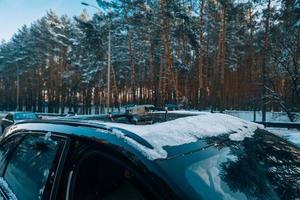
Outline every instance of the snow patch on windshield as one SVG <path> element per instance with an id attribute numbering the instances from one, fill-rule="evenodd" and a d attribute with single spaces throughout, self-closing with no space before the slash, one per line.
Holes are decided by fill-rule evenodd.
<path id="1" fill-rule="evenodd" d="M 199 139 L 227 134 L 232 141 L 242 141 L 244 138 L 252 136 L 257 128 L 263 128 L 263 126 L 228 115 L 217 113 L 206 113 L 202 112 L 201 115 L 187 117 L 161 123 L 149 125 L 133 125 L 117 123 L 103 123 L 107 128 L 111 127 L 114 134 L 121 138 L 123 138 L 130 144 L 140 151 L 151 160 L 167 157 L 167 152 L 162 148 L 165 146 L 175 146 L 195 142 Z M 153 149 L 148 148 L 123 134 L 121 130 L 113 129 L 114 128 L 119 128 L 133 133 L 141 137 L 151 144 L 155 148 Z"/>
<path id="2" fill-rule="evenodd" d="M 7 196 L 9 200 L 17 200 L 17 198 L 10 188 L 6 181 L 1 177 L 0 178 L 0 186 L 3 191 Z"/>

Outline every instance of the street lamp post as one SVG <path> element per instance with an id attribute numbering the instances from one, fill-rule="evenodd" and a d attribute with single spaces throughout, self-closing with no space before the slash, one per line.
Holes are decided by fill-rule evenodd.
<path id="1" fill-rule="evenodd" d="M 107 105 L 107 113 L 109 113 L 110 101 L 110 79 L 111 63 L 111 25 L 109 25 L 108 43 L 108 53 L 107 51 L 108 59 L 108 64 L 107 68 L 108 66 L 107 75 L 107 103 L 106 101 Z M 96 9 L 101 13 L 101 10 L 96 6 L 83 2 L 81 2 L 82 5 L 92 7 Z M 100 78 L 99 81 L 100 83 Z"/>

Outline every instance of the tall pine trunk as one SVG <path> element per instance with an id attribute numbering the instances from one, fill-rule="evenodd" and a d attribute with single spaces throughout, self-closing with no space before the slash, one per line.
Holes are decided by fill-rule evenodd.
<path id="1" fill-rule="evenodd" d="M 164 46 L 165 51 L 166 63 L 166 71 L 165 69 L 166 77 L 166 92 L 167 100 L 171 103 L 174 99 L 172 99 L 173 93 L 175 93 L 175 99 L 176 101 L 177 99 L 177 90 L 172 69 L 172 60 L 170 47 L 169 34 L 169 26 L 168 19 L 166 15 L 166 1 L 164 0 L 160 0 L 160 3 L 161 15 L 163 19 L 162 22 L 162 38 Z"/>

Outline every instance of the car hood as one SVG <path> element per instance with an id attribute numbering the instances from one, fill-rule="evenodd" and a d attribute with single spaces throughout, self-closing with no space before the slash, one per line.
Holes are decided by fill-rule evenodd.
<path id="1" fill-rule="evenodd" d="M 222 137 L 213 137 L 207 138 L 202 141 L 202 148 L 189 153 L 185 153 L 166 160 L 157 161 L 164 170 L 183 190 L 192 199 L 256 199 L 300 199 L 300 151 L 297 146 L 279 137 L 264 130 L 258 129 L 253 136 L 242 141 L 232 141 Z"/>

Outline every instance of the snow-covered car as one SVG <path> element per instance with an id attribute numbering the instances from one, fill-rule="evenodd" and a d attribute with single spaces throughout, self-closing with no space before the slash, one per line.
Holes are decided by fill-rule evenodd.
<path id="1" fill-rule="evenodd" d="M 1 121 L 1 127 L 2 133 L 5 129 L 5 128 L 11 125 L 21 121 L 24 120 L 34 120 L 38 119 L 38 115 L 34 113 L 30 112 L 9 112 Z"/>
<path id="2" fill-rule="evenodd" d="M 111 122 L 59 120 L 21 122 L 9 127 L 1 137 L 0 152 L 0 194 L 3 199 L 19 199 L 23 200 L 48 199 L 84 200 L 89 199 L 197 199 L 239 199 L 300 199 L 300 151 L 297 147 L 281 138 L 266 131 L 260 125 L 223 114 L 211 113 L 200 113 L 194 116 L 185 117 L 165 122 L 148 125 L 136 125 Z"/>

